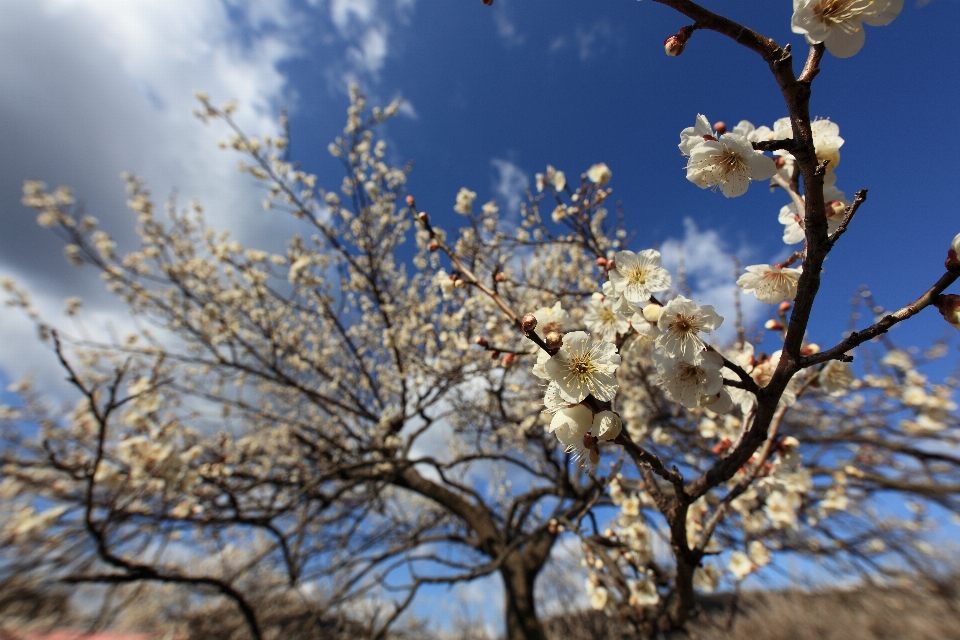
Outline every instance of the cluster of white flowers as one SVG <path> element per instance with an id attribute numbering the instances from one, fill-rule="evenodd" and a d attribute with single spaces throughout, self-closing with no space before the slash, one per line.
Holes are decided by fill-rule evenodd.
<path id="1" fill-rule="evenodd" d="M 702 114 L 698 114 L 695 126 L 683 130 L 679 147 L 684 156 L 688 156 L 687 179 L 702 188 L 719 188 L 725 197 L 736 197 L 745 194 L 751 180 L 768 180 L 778 171 L 775 162 L 762 152 L 754 150 L 751 140 L 740 132 L 721 133 L 718 137 Z"/>

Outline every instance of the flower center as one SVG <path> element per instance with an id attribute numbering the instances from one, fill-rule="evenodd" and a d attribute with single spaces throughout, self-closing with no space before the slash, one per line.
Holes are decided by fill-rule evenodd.
<path id="1" fill-rule="evenodd" d="M 847 25 L 841 24 L 861 14 L 868 9 L 874 0 L 822 0 L 813 12 L 825 24 L 838 26 L 846 31 L 854 31 L 857 29 L 852 25 Z"/>
<path id="2" fill-rule="evenodd" d="M 647 275 L 646 271 L 639 267 L 637 267 L 630 273 L 629 278 L 629 282 L 633 285 L 643 285 L 646 283 Z"/>
<path id="3" fill-rule="evenodd" d="M 616 314 L 613 310 L 608 307 L 604 307 L 600 314 L 600 319 L 603 324 L 611 324 L 615 323 L 616 319 Z"/>
<path id="4" fill-rule="evenodd" d="M 742 155 L 738 152 L 727 149 L 720 156 L 717 163 L 724 175 L 732 173 L 743 173 L 747 171 L 747 166 Z"/>
<path id="5" fill-rule="evenodd" d="M 577 376 L 582 378 L 591 372 L 593 368 L 591 361 L 586 357 L 571 359 L 570 366 L 570 370 Z"/>

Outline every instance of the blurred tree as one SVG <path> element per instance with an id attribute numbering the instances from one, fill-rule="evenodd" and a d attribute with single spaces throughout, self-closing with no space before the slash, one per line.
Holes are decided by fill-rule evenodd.
<path id="1" fill-rule="evenodd" d="M 841 574 L 922 576 L 930 571 L 927 513 L 934 505 L 956 513 L 960 478 L 953 385 L 932 383 L 916 369 L 924 362 L 880 339 L 891 326 L 934 304 L 955 321 L 953 297 L 941 294 L 960 274 L 955 245 L 949 251 L 945 275 L 915 302 L 892 314 L 870 305 L 877 322 L 825 350 L 804 340 L 822 265 L 867 196 L 845 201 L 833 172 L 842 142 L 834 123 L 810 120 L 807 101 L 825 49 L 849 55 L 845 36 L 812 36 L 807 64 L 796 77 L 788 48 L 685 0 L 663 0 L 694 21 L 664 43 L 668 54 L 679 55 L 698 28 L 722 33 L 763 56 L 783 91 L 789 116 L 768 129 L 743 122 L 730 132 L 701 118 L 680 136 L 690 181 L 735 198 L 754 180 L 769 180 L 787 193 L 785 240 L 805 245 L 782 265 L 750 265 L 737 284 L 780 310 L 768 329 L 784 338 L 781 352 L 757 353 L 742 329 L 729 347 L 704 343 L 724 319 L 685 297 L 685 283 L 660 267 L 659 252 L 627 252 L 623 216 L 608 214 L 611 171 L 599 163 L 574 180 L 549 166 L 524 204 L 519 225 L 509 229 L 492 200 L 475 212 L 473 191 L 460 190 L 454 207 L 466 224 L 449 235 L 403 194 L 408 168 L 391 166 L 375 128 L 398 111 L 397 103 L 370 112 L 354 87 L 344 134 L 329 147 L 347 171 L 339 191 L 326 191 L 287 157 L 288 137 L 249 138 L 232 121 L 233 104 L 216 107 L 202 94 L 199 118 L 224 122 L 232 131 L 228 144 L 246 157 L 241 169 L 265 185 L 265 208 L 295 215 L 311 236 L 294 235 L 282 256 L 247 247 L 205 225 L 199 203 L 182 210 L 172 201 L 161 217 L 141 179 L 128 177 L 129 207 L 138 215 L 139 249 L 121 256 L 110 236 L 76 210 L 70 190 L 27 182 L 23 201 L 65 240 L 68 260 L 94 268 L 130 309 L 138 330 L 109 342 L 55 330 L 33 309 L 28 293 L 6 281 L 10 303 L 25 309 L 55 351 L 80 399 L 65 412 L 52 407 L 25 381 L 17 385 L 25 406 L 3 409 L 2 572 L 74 583 L 159 583 L 226 597 L 243 617 L 230 636 L 288 637 L 293 624 L 303 634 L 385 637 L 424 586 L 468 581 L 497 573 L 503 581 L 506 637 L 542 639 L 535 584 L 560 536 L 578 536 L 585 550 L 587 585 L 581 602 L 623 618 L 643 637 L 683 627 L 695 610 L 695 593 L 738 582 L 782 553 L 821 558 Z M 877 2 L 826 20 L 828 2 L 814 14 L 830 24 L 891 20 L 895 3 Z M 891 493 L 909 497 L 914 516 L 897 518 L 888 506 Z M 849 364 L 856 347 L 864 364 L 858 380 Z M 942 344 L 927 352 L 927 360 L 945 355 Z M 82 301 L 70 299 L 67 311 L 79 315 Z M 801 6 L 793 25 L 807 25 Z"/>

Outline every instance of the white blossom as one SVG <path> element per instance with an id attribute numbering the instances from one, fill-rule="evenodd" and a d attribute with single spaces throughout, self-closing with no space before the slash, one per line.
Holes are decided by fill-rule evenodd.
<path id="1" fill-rule="evenodd" d="M 628 580 L 628 586 L 630 594 L 629 599 L 629 604 L 635 607 L 639 607 L 656 605 L 659 601 L 660 597 L 656 587 L 656 579 L 651 569 L 644 569 L 641 580 Z"/>
<path id="2" fill-rule="evenodd" d="M 569 314 L 563 309 L 560 301 L 558 301 L 551 307 L 541 307 L 532 312 L 537 321 L 537 325 L 535 331 L 540 338 L 544 339 L 547 333 L 554 332 L 558 332 L 562 333 L 569 322 L 570 318 Z"/>
<path id="3" fill-rule="evenodd" d="M 559 385 L 562 397 L 572 403 L 579 403 L 591 394 L 600 401 L 611 401 L 617 392 L 618 384 L 614 374 L 622 361 L 614 344 L 597 339 L 582 331 L 575 331 L 564 335 L 562 347 L 545 365 L 546 374 Z"/>
<path id="4" fill-rule="evenodd" d="M 476 193 L 464 187 L 460 189 L 456 197 L 456 202 L 454 207 L 454 211 L 462 215 L 469 215 L 472 211 L 472 205 L 477 196 Z"/>
<path id="5" fill-rule="evenodd" d="M 755 566 L 747 554 L 741 551 L 732 551 L 728 565 L 728 569 L 738 581 L 742 580 L 754 570 Z"/>
<path id="6" fill-rule="evenodd" d="M 702 358 L 696 364 L 658 354 L 654 357 L 660 379 L 660 383 L 670 398 L 688 408 L 693 408 L 700 404 L 702 397 L 720 393 L 723 386 L 721 371 L 723 360 L 719 354 L 712 352 L 703 352 Z"/>
<path id="7" fill-rule="evenodd" d="M 656 340 L 656 344 L 668 356 L 690 362 L 695 362 L 704 348 L 704 343 L 700 333 L 710 333 L 722 324 L 723 318 L 717 314 L 711 305 L 698 306 L 692 301 L 682 296 L 678 296 L 663 307 L 658 322 L 658 328 L 663 332 Z"/>
<path id="8" fill-rule="evenodd" d="M 831 395 L 837 396 L 846 393 L 850 388 L 855 378 L 849 364 L 835 360 L 831 360 L 820 370 L 819 377 L 820 384 L 824 391 Z"/>
<path id="9" fill-rule="evenodd" d="M 960 257 L 960 232 L 953 239 L 951 245 L 951 249 Z"/>
<path id="10" fill-rule="evenodd" d="M 652 248 L 636 253 L 629 251 L 618 251 L 615 256 L 615 269 L 609 272 L 610 280 L 613 284 L 615 291 L 631 303 L 636 304 L 646 303 L 653 293 L 663 291 L 669 288 L 671 284 L 671 277 L 668 271 L 661 266 L 661 254 Z"/>
<path id="11" fill-rule="evenodd" d="M 607 342 L 615 342 L 617 335 L 626 333 L 630 327 L 630 322 L 627 316 L 619 312 L 615 307 L 615 301 L 607 299 L 600 293 L 593 293 L 584 316 L 584 323 L 590 332 L 599 336 Z"/>
<path id="12" fill-rule="evenodd" d="M 760 568 L 769 564 L 771 560 L 771 552 L 765 547 L 761 541 L 757 540 L 752 540 L 748 546 L 748 555 L 750 560 Z"/>
<path id="13" fill-rule="evenodd" d="M 717 140 L 706 140 L 692 149 L 687 166 L 687 179 L 702 188 L 719 187 L 725 197 L 736 197 L 745 193 L 751 180 L 766 180 L 772 178 L 777 170 L 773 160 L 759 151 L 754 150 L 752 145 L 745 137 L 731 133 L 725 133 Z"/>
<path id="14" fill-rule="evenodd" d="M 809 43 L 824 43 L 827 49 L 835 56 L 843 58 L 855 55 L 863 46 L 865 39 L 863 23 L 873 26 L 886 26 L 902 11 L 903 0 L 794 0 L 794 12 L 792 20 L 792 30 L 796 33 L 803 34 Z"/>
<path id="15" fill-rule="evenodd" d="M 593 165 L 588 169 L 587 174 L 588 179 L 599 187 L 603 187 L 608 183 L 612 176 L 612 172 L 605 163 L 598 163 Z"/>
<path id="16" fill-rule="evenodd" d="M 746 266 L 747 272 L 739 277 L 736 283 L 747 293 L 753 293 L 761 302 L 773 304 L 786 300 L 792 300 L 796 298 L 798 281 L 803 270 L 766 264 Z"/>
<path id="17" fill-rule="evenodd" d="M 548 431 L 556 435 L 560 443 L 568 447 L 580 445 L 585 434 L 589 431 L 593 423 L 593 413 L 589 408 L 581 404 L 576 404 L 571 406 L 565 406 L 556 410 L 551 421 Z"/>
<path id="18" fill-rule="evenodd" d="M 689 156 L 695 147 L 708 139 L 716 140 L 716 136 L 709 122 L 704 115 L 698 114 L 694 126 L 683 129 L 680 134 L 681 142 L 678 146 L 681 152 L 685 156 Z"/>

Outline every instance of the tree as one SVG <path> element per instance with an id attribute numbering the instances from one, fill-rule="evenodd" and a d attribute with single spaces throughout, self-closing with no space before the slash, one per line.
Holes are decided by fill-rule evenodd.
<path id="1" fill-rule="evenodd" d="M 23 201 L 65 240 L 68 260 L 95 268 L 141 324 L 136 335 L 106 344 L 54 329 L 31 309 L 29 294 L 6 282 L 12 303 L 31 313 L 80 397 L 70 412 L 57 412 L 21 383 L 25 410 L 4 409 L 4 494 L 9 497 L 4 571 L 41 572 L 70 583 L 178 585 L 230 599 L 254 639 L 277 633 L 285 621 L 265 622 L 272 603 L 298 597 L 319 625 L 384 638 L 424 585 L 462 582 L 498 572 L 505 587 L 505 631 L 510 639 L 545 637 L 536 609 L 535 582 L 561 535 L 579 536 L 590 565 L 585 602 L 621 616 L 644 637 L 683 627 L 695 612 L 695 591 L 715 589 L 724 573 L 710 557 L 724 554 L 733 584 L 770 562 L 771 552 L 811 555 L 875 577 L 925 569 L 921 520 L 892 521 L 872 511 L 884 491 L 911 496 L 920 511 L 934 504 L 956 512 L 960 460 L 948 450 L 959 428 L 949 385 L 932 385 L 890 341 L 876 354 L 867 347 L 893 326 L 934 304 L 957 326 L 957 297 L 942 294 L 960 275 L 958 236 L 948 251 L 945 274 L 914 302 L 823 350 L 805 339 L 824 261 L 867 198 L 863 189 L 849 202 L 835 185 L 841 140 L 835 123 L 810 120 L 809 99 L 824 51 L 852 56 L 864 23 L 885 25 L 899 13 L 897 2 L 849 5 L 798 1 L 793 22 L 812 43 L 799 76 L 788 48 L 686 0 L 662 0 L 694 22 L 666 40 L 666 53 L 679 56 L 697 30 L 715 30 L 763 57 L 784 95 L 788 116 L 768 128 L 743 122 L 730 131 L 701 117 L 680 136 L 690 182 L 737 198 L 753 180 L 770 181 L 791 199 L 781 215 L 786 238 L 804 247 L 779 265 L 751 265 L 737 283 L 744 291 L 778 307 L 783 348 L 770 356 L 755 352 L 742 327 L 734 346 L 707 344 L 722 320 L 712 307 L 688 300 L 683 282 L 662 268 L 657 250 L 627 251 L 624 215 L 609 219 L 611 169 L 597 163 L 576 181 L 549 167 L 524 206 L 519 227 L 507 230 L 493 201 L 474 212 L 475 194 L 464 187 L 455 200 L 465 226 L 447 233 L 403 193 L 408 167 L 391 166 L 375 128 L 398 111 L 397 103 L 368 112 L 363 94 L 354 89 L 343 135 L 329 147 L 347 173 L 338 192 L 326 190 L 287 157 L 288 138 L 251 138 L 234 125 L 231 104 L 218 107 L 201 94 L 200 119 L 225 123 L 244 170 L 269 190 L 265 208 L 294 215 L 312 236 L 293 236 L 283 256 L 245 247 L 205 225 L 201 206 L 169 203 L 164 220 L 140 179 L 127 180 L 142 246 L 121 257 L 111 237 L 75 207 L 70 191 L 27 182 Z M 849 367 L 854 348 L 874 370 Z"/>

